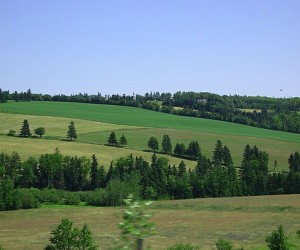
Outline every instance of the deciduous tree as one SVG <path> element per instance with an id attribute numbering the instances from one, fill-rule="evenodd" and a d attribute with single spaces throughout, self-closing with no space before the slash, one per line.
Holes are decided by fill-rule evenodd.
<path id="1" fill-rule="evenodd" d="M 35 134 L 40 136 L 41 138 L 45 133 L 45 128 L 41 127 L 39 127 L 34 130 Z"/>
<path id="2" fill-rule="evenodd" d="M 159 146 L 158 141 L 156 137 L 150 137 L 150 139 L 148 141 L 148 146 L 154 153 L 158 151 L 159 150 Z"/>

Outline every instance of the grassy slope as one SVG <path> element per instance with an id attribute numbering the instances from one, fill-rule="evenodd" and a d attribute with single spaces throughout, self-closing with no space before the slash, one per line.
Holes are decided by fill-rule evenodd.
<path id="1" fill-rule="evenodd" d="M 248 250 L 259 249 L 266 249 L 265 237 L 280 225 L 284 227 L 289 238 L 289 242 L 296 244 L 288 249 L 295 250 L 300 248 L 300 239 L 297 239 L 295 233 L 299 228 L 300 214 L 300 195 L 287 195 L 283 196 L 271 196 L 201 199 L 174 201 L 155 201 L 152 207 L 154 215 L 152 220 L 156 222 L 158 234 L 156 236 L 146 239 L 146 245 L 151 245 L 152 249 L 164 249 L 176 243 L 189 243 L 202 246 L 202 249 L 212 249 L 217 239 L 222 238 L 232 241 L 237 248 L 241 246 Z M 0 212 L 0 243 L 6 249 L 41 249 L 47 244 L 52 229 L 59 224 L 62 218 L 70 218 L 76 227 L 87 223 L 101 249 L 107 249 L 119 235 L 118 224 L 121 220 L 122 208 L 71 207 L 49 207 L 38 209 Z"/>
<path id="2" fill-rule="evenodd" d="M 176 116 L 168 114 L 129 107 L 105 105 L 99 105 L 75 103 L 45 102 L 28 102 L 24 103 L 8 102 L 9 103 L 0 104 L 0 112 L 26 114 L 48 116 L 54 116 L 96 121 L 108 123 L 149 127 L 162 128 L 169 128 L 221 134 L 241 135 L 282 140 L 300 143 L 300 134 L 295 134 L 277 131 L 263 129 L 225 122 L 197 118 Z"/>
<path id="3" fill-rule="evenodd" d="M 217 121 L 175 116 L 144 110 L 118 106 L 94 105 L 71 103 L 46 103 L 42 102 L 22 103 L 12 103 L 0 104 L 0 110 L 4 110 L 8 112 L 32 113 L 41 114 L 44 112 L 54 115 L 54 114 L 67 116 L 71 114 L 83 118 L 89 113 L 90 119 L 97 120 L 103 120 L 118 123 L 128 124 L 124 125 L 111 124 L 94 121 L 74 119 L 76 125 L 78 136 L 77 143 L 84 143 L 80 146 L 62 142 L 50 142 L 44 140 L 38 144 L 28 143 L 25 148 L 22 139 L 18 138 L 11 139 L 0 137 L 0 145 L 6 145 L 4 149 L 8 153 L 14 150 L 18 152 L 24 157 L 28 157 L 29 155 L 38 156 L 45 150 L 45 152 L 52 152 L 56 147 L 60 148 L 63 154 L 89 156 L 94 153 L 99 156 L 104 165 L 107 166 L 112 159 L 120 157 L 126 154 L 140 155 L 150 160 L 150 154 L 143 152 L 137 152 L 147 149 L 147 141 L 150 136 L 156 136 L 159 140 L 165 134 L 169 134 L 174 147 L 177 141 L 187 144 L 192 140 L 198 140 L 204 154 L 211 157 L 215 143 L 219 138 L 231 151 L 234 162 L 237 166 L 241 162 L 243 150 L 246 144 L 255 145 L 269 153 L 270 167 L 272 167 L 276 159 L 279 170 L 288 168 L 287 160 L 289 155 L 299 149 L 300 144 L 298 139 L 299 135 L 281 132 L 266 130 Z M 23 114 L 18 114 L 0 113 L 0 133 L 6 134 L 11 128 L 19 132 L 23 119 L 28 119 L 30 124 L 32 133 L 36 127 L 41 126 L 46 128 L 46 134 L 45 138 L 56 139 L 60 139 L 65 138 L 68 124 L 70 123 L 71 118 L 44 116 L 35 116 Z M 127 150 L 118 150 L 105 147 L 92 146 L 88 144 L 97 144 L 104 145 L 111 131 L 116 131 L 118 139 L 124 133 L 128 140 Z M 145 123 L 150 123 L 156 120 L 156 128 L 133 126 L 132 124 L 142 123 L 141 117 L 147 122 Z M 260 138 L 252 136 L 253 129 L 255 130 L 268 132 L 270 138 Z M 165 124 L 158 122 L 159 117 L 164 117 L 166 124 L 171 125 L 166 128 L 157 128 Z M 244 136 L 238 135 L 242 130 L 231 132 L 233 127 L 242 128 Z M 176 164 L 181 160 L 170 157 L 171 164 Z M 188 167 L 195 167 L 195 162 L 185 161 Z M 195 124 L 204 122 L 207 125 L 201 126 L 196 130 Z M 218 127 L 215 133 L 211 132 L 211 127 Z M 185 124 L 185 129 L 177 129 L 171 128 L 179 126 L 184 127 Z M 284 134 L 286 139 L 282 140 Z M 184 124 L 183 121 L 190 121 Z M 294 141 L 289 137 L 293 136 Z M 228 133 L 219 133 L 224 131 Z"/>

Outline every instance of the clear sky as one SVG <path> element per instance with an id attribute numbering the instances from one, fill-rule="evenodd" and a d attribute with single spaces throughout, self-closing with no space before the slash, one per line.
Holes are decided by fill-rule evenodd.
<path id="1" fill-rule="evenodd" d="M 82 92 L 91 94 L 99 92 L 103 94 L 144 94 L 151 91 L 168 92 L 184 91 L 209 92 L 220 94 L 256 95 L 282 97 L 300 96 L 300 0 L 294 0 L 81 0 L 0 0 L 0 89 L 14 91 L 26 91 L 29 87 L 33 93 L 54 94 L 69 94 Z"/>

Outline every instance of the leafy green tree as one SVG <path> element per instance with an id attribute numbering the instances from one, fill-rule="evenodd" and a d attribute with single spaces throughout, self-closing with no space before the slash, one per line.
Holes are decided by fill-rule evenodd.
<path id="1" fill-rule="evenodd" d="M 39 127 L 34 130 L 35 134 L 40 136 L 41 138 L 45 133 L 45 128 L 41 127 Z"/>
<path id="2" fill-rule="evenodd" d="M 148 141 L 148 148 L 150 148 L 154 153 L 158 151 L 159 150 L 159 146 L 158 141 L 156 137 L 150 137 L 150 139 Z"/>
<path id="3" fill-rule="evenodd" d="M 2 179 L 4 180 L 0 180 L 0 210 L 15 210 L 20 208 L 20 199 L 18 190 L 14 188 L 14 186 L 13 182 L 9 179 Z"/>
<path id="4" fill-rule="evenodd" d="M 78 228 L 73 228 L 73 224 L 70 220 L 66 219 L 62 219 L 61 223 L 50 233 L 53 235 L 50 239 L 50 244 L 45 247 L 45 250 L 96 250 L 97 247 L 94 242 L 91 232 L 86 224 L 85 224 L 81 230 Z"/>
<path id="5" fill-rule="evenodd" d="M 23 122 L 23 124 L 20 130 L 19 136 L 22 137 L 27 138 L 25 137 L 30 137 L 31 135 L 28 121 L 26 118 Z"/>
<path id="6" fill-rule="evenodd" d="M 273 231 L 270 235 L 266 237 L 266 241 L 270 250 L 288 250 L 288 247 L 287 238 L 285 235 L 284 229 L 282 226 L 278 226 L 277 230 Z"/>
<path id="7" fill-rule="evenodd" d="M 112 131 L 108 139 L 108 145 L 113 146 L 117 146 L 118 144 L 117 137 L 116 139 L 116 134 L 113 130 L 113 133 Z"/>
<path id="8" fill-rule="evenodd" d="M 120 137 L 119 142 L 119 146 L 120 144 L 122 148 L 124 145 L 127 145 L 127 140 L 125 136 L 124 135 L 124 134 Z"/>
<path id="9" fill-rule="evenodd" d="M 164 135 L 162 139 L 162 153 L 168 154 L 172 154 L 172 145 L 170 140 L 169 135 Z"/>
<path id="10" fill-rule="evenodd" d="M 154 223 L 148 221 L 153 216 L 144 210 L 153 202 L 143 202 L 135 201 L 132 195 L 129 195 L 125 202 L 127 206 L 127 210 L 126 208 L 123 215 L 123 222 L 118 226 L 121 230 L 122 239 L 124 243 L 120 249 L 131 249 L 142 250 L 143 248 L 144 239 L 154 234 L 155 232 L 155 227 Z"/>
<path id="11" fill-rule="evenodd" d="M 71 121 L 70 125 L 68 127 L 67 138 L 71 140 L 72 141 L 73 139 L 77 139 L 77 135 L 75 126 L 74 121 Z"/>

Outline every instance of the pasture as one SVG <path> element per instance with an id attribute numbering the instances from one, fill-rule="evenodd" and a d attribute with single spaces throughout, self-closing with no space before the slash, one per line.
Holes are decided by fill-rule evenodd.
<path id="1" fill-rule="evenodd" d="M 201 249 L 213 249 L 215 242 L 221 238 L 232 241 L 237 248 L 243 246 L 246 250 L 268 249 L 264 239 L 281 224 L 289 237 L 289 249 L 295 250 L 300 248 L 300 238 L 296 236 L 296 232 L 300 227 L 300 195 L 285 195 L 280 196 L 237 197 L 233 198 L 212 198 L 188 200 L 166 201 L 158 201 L 153 203 L 151 210 L 154 215 L 152 219 L 157 225 L 157 235 L 147 239 L 145 243 L 155 249 L 164 249 L 177 243 L 188 243 L 201 246 Z M 52 229 L 59 224 L 62 218 L 69 218 L 74 222 L 74 226 L 82 227 L 84 223 L 88 224 L 100 249 L 107 249 L 119 236 L 118 223 L 121 222 L 123 207 L 95 207 L 48 206 L 37 209 L 0 212 L 0 243 L 6 249 L 15 249 L 30 250 L 42 249 L 48 242 Z"/>

